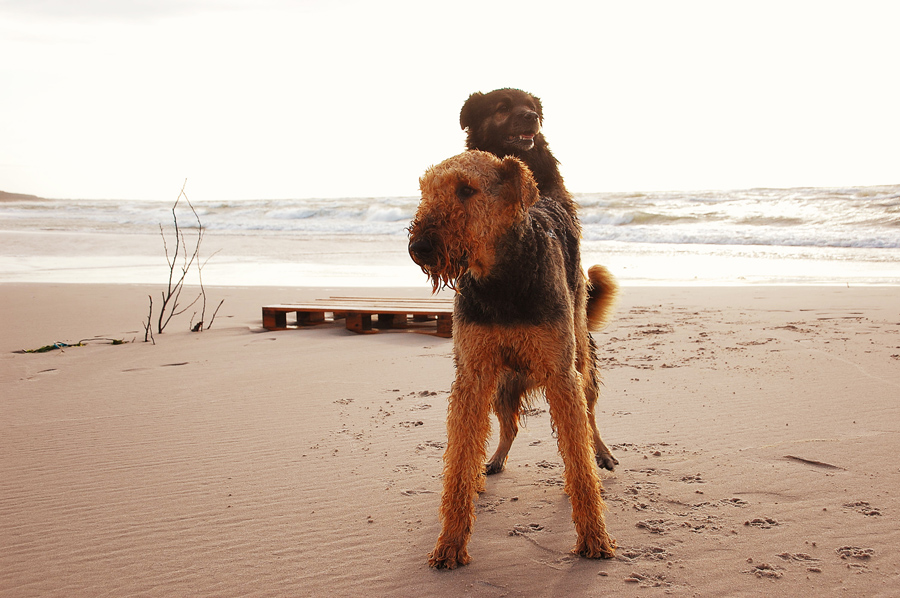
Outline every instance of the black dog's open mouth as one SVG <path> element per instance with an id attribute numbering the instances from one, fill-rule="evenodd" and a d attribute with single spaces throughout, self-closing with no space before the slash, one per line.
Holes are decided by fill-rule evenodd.
<path id="1" fill-rule="evenodd" d="M 535 144 L 534 140 L 536 133 L 523 133 L 516 135 L 509 135 L 505 140 L 507 144 L 522 150 L 529 150 L 533 148 Z"/>

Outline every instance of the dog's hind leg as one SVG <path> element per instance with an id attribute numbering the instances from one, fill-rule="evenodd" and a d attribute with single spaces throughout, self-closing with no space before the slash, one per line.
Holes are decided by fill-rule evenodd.
<path id="1" fill-rule="evenodd" d="M 599 396 L 600 377 L 596 367 L 592 367 L 585 378 L 585 396 L 587 407 L 588 419 L 592 432 L 593 443 L 596 463 L 600 467 L 613 471 L 615 466 L 620 464 L 602 440 L 597 426 L 595 409 Z M 591 357 L 589 363 L 595 363 L 595 345 L 591 339 L 590 348 Z"/>
<path id="2" fill-rule="evenodd" d="M 599 467 L 604 468 L 610 471 L 614 471 L 615 466 L 619 464 L 618 460 L 614 457 L 610 450 L 601 438 L 595 419 L 595 412 L 596 398 L 593 402 L 588 404 L 588 416 L 590 425 L 592 429 L 592 436 L 593 440 L 595 461 Z"/>
<path id="3" fill-rule="evenodd" d="M 504 468 L 509 451 L 518 431 L 519 413 L 522 403 L 522 398 L 526 391 L 527 387 L 524 376 L 517 373 L 508 373 L 501 378 L 493 403 L 493 408 L 498 418 L 500 426 L 500 439 L 496 451 L 485 465 L 485 474 L 490 475 L 501 472 Z"/>

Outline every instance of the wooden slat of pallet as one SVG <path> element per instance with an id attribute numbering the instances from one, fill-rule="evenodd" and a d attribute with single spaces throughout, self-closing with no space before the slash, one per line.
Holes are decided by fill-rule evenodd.
<path id="1" fill-rule="evenodd" d="M 406 309 L 427 310 L 431 309 L 444 310 L 453 310 L 453 299 L 407 298 L 378 298 L 332 297 L 327 299 L 315 299 L 316 304 L 324 304 L 343 307 L 368 309 L 381 308 L 392 310 L 402 310 Z"/>
<path id="2" fill-rule="evenodd" d="M 264 309 L 288 312 L 294 311 L 313 312 L 325 312 L 330 313 L 348 311 L 355 311 L 375 313 L 415 314 L 436 315 L 440 313 L 452 313 L 452 305 L 425 305 L 411 304 L 401 305 L 389 303 L 371 304 L 357 304 L 346 302 L 323 302 L 310 304 L 277 304 L 264 307 Z"/>
<path id="3" fill-rule="evenodd" d="M 453 298 L 431 298 L 427 297 L 401 298 L 373 297 L 355 297 L 333 296 L 326 299 L 316 299 L 317 302 L 340 302 L 369 303 L 380 303 L 403 304 L 409 303 L 440 306 L 453 304 Z"/>
<path id="4" fill-rule="evenodd" d="M 331 322 L 344 317 L 346 329 L 359 333 L 373 332 L 373 327 L 377 329 L 402 329 L 420 327 L 425 323 L 435 322 L 437 327 L 436 334 L 442 337 L 452 337 L 452 300 L 442 299 L 334 297 L 327 300 L 317 300 L 313 303 L 299 304 L 279 304 L 262 307 L 263 326 L 270 330 L 288 330 L 287 313 L 296 313 L 298 327 L 328 322 L 327 314 L 332 314 Z"/>

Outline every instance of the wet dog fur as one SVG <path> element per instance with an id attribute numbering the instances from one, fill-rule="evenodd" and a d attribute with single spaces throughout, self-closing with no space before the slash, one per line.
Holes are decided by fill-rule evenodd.
<path id="1" fill-rule="evenodd" d="M 570 245 L 577 222 L 557 200 L 542 198 L 530 169 L 516 157 L 499 158 L 488 152 L 468 151 L 429 169 L 420 180 L 422 200 L 410 228 L 409 253 L 428 275 L 435 287 L 448 286 L 457 290 L 454 311 L 454 358 L 457 370 L 449 401 L 441 509 L 442 530 L 428 561 L 433 568 L 453 568 L 470 562 L 467 547 L 475 519 L 474 504 L 478 492 L 484 489 L 485 459 L 492 407 L 501 421 L 501 445 L 516 435 L 504 425 L 516 424 L 521 397 L 531 390 L 544 390 L 565 468 L 565 489 L 571 500 L 577 537 L 574 553 L 591 558 L 612 558 L 616 543 L 606 532 L 600 481 L 595 463 L 599 438 L 587 397 L 594 387 L 596 366 L 590 344 L 587 287 L 577 244 Z"/>

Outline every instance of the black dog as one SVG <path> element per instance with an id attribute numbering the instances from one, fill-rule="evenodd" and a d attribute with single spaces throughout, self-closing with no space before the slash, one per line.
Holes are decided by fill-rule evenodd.
<path id="1" fill-rule="evenodd" d="M 542 105 L 539 98 L 521 90 L 509 88 L 503 88 L 485 94 L 480 92 L 473 93 L 463 105 L 460 115 L 460 125 L 467 133 L 466 147 L 489 152 L 500 158 L 511 155 L 519 158 L 529 167 L 537 183 L 541 196 L 552 198 L 562 205 L 570 214 L 575 215 L 576 208 L 559 171 L 559 162 L 553 155 L 541 130 L 543 119 Z"/>
<path id="2" fill-rule="evenodd" d="M 519 89 L 505 88 L 485 93 L 477 92 L 470 95 L 460 111 L 460 125 L 467 133 L 467 149 L 489 152 L 500 158 L 510 155 L 517 157 L 530 168 L 542 199 L 554 202 L 567 213 L 571 225 L 553 232 L 564 236 L 567 255 L 566 264 L 579 268 L 578 277 L 584 279 L 580 259 L 580 244 L 581 230 L 577 215 L 577 207 L 560 174 L 558 160 L 554 157 L 542 132 L 543 112 L 540 98 Z M 486 465 L 486 473 L 493 474 L 502 471 L 510 448 L 518 430 L 518 415 L 527 404 L 530 388 L 522 385 L 508 384 L 501 386 L 494 401 L 494 409 L 500 421 L 501 434 L 499 446 Z M 587 284 L 587 309 L 589 316 L 588 329 L 597 330 L 608 320 L 617 290 L 615 280 L 604 267 L 597 265 L 589 270 Z M 594 438 L 596 461 L 602 467 L 611 470 L 619 463 L 602 440 L 596 426 L 594 414 L 600 383 L 600 376 L 596 361 L 596 347 L 592 337 L 588 336 L 589 378 L 585 387 L 589 418 Z"/>

